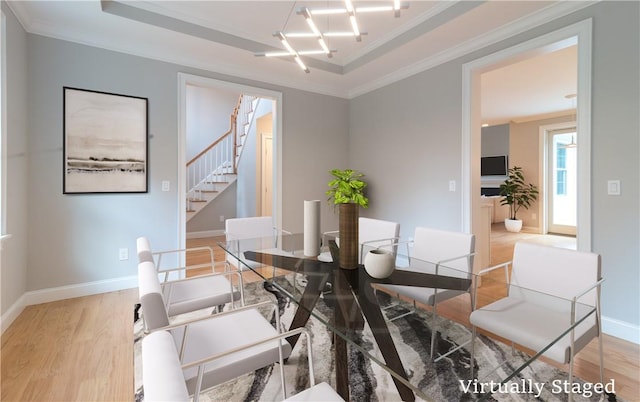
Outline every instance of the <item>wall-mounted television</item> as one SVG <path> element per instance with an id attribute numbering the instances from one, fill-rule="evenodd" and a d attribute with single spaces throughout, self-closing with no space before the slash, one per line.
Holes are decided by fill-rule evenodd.
<path id="1" fill-rule="evenodd" d="M 500 156 L 481 157 L 481 176 L 506 176 L 508 167 L 508 158 L 505 154 Z"/>

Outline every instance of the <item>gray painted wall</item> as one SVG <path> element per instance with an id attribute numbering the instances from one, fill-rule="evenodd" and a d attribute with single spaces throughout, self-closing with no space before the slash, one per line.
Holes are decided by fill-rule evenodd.
<path id="1" fill-rule="evenodd" d="M 638 293 L 640 282 L 640 118 L 640 67 L 639 26 L 640 2 L 617 2 L 613 4 L 599 4 L 586 10 L 593 9 L 594 19 L 593 67 L 592 150 L 592 207 L 593 225 L 592 229 L 593 250 L 602 254 L 603 275 L 606 279 L 602 294 L 604 315 L 637 325 L 640 323 L 640 300 Z M 622 196 L 607 196 L 607 181 L 611 179 L 621 179 Z"/>
<path id="2" fill-rule="evenodd" d="M 462 225 L 460 192 L 448 192 L 448 180 L 455 180 L 460 186 L 461 170 L 461 101 L 462 90 L 460 67 L 448 63 L 352 100 L 350 118 L 349 157 L 350 167 L 368 175 L 370 206 L 362 215 L 400 222 L 402 238 L 412 237 L 416 226 L 429 226 L 458 231 Z"/>
<path id="3" fill-rule="evenodd" d="M 460 229 L 461 192 L 448 192 L 448 180 L 453 179 L 459 184 L 461 179 L 461 85 L 463 64 L 587 18 L 593 18 L 592 153 L 592 250 L 602 255 L 602 272 L 606 279 L 602 293 L 603 313 L 608 319 L 621 321 L 636 326 L 640 323 L 640 306 L 638 302 L 640 226 L 639 187 L 640 181 L 639 148 L 639 47 L 639 2 L 603 2 L 463 57 L 351 100 L 349 159 L 353 167 L 368 173 L 371 189 L 371 215 L 400 222 L 402 235 L 410 237 L 416 226 L 422 225 L 448 229 Z M 621 179 L 623 195 L 614 197 L 606 194 L 607 179 Z"/>
<path id="4" fill-rule="evenodd" d="M 287 115 L 292 114 L 299 118 L 285 120 L 284 125 L 283 154 L 286 158 L 283 162 L 283 211 L 284 219 L 282 229 L 301 232 L 303 228 L 303 200 L 321 200 L 321 231 L 337 230 L 338 226 L 337 213 L 334 213 L 333 206 L 325 202 L 327 185 L 331 178 L 329 171 L 336 168 L 344 168 L 357 165 L 351 162 L 348 155 L 349 145 L 349 100 L 339 99 L 329 102 L 326 97 L 318 94 L 309 94 L 297 91 L 293 91 L 283 94 L 283 110 Z"/>
<path id="5" fill-rule="evenodd" d="M 240 93 L 236 91 L 224 90 L 220 88 L 215 89 L 188 85 L 186 97 L 187 107 L 187 160 L 191 159 L 230 129 L 230 118 L 237 103 Z"/>
<path id="6" fill-rule="evenodd" d="M 2 1 L 2 9 L 6 16 L 6 29 L 5 33 L 6 47 L 6 104 L 7 132 L 6 153 L 7 157 L 6 192 L 6 229 L 13 237 L 6 242 L 1 253 L 0 270 L 0 311 L 3 315 L 27 290 L 27 251 L 28 219 L 26 206 L 28 198 L 28 161 L 30 157 L 27 151 L 28 142 L 27 75 L 27 35 L 9 8 Z"/>

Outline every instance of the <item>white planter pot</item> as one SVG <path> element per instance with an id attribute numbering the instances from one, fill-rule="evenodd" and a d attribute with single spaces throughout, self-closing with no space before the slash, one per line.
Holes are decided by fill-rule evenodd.
<path id="1" fill-rule="evenodd" d="M 395 269 L 395 260 L 394 255 L 390 251 L 378 249 L 370 250 L 366 255 L 364 261 L 364 266 L 367 273 L 373 278 L 382 279 L 391 275 Z"/>
<path id="2" fill-rule="evenodd" d="M 505 219 L 505 227 L 507 231 L 512 232 L 520 232 L 522 228 L 522 220 L 519 219 L 515 220 L 509 219 Z"/>

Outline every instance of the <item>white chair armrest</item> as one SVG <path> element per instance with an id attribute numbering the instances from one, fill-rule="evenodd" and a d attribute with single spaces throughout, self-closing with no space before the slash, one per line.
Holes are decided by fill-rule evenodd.
<path id="1" fill-rule="evenodd" d="M 204 365 L 212 361 L 241 351 L 250 348 L 267 343 L 298 335 L 304 335 L 307 339 L 307 351 L 309 362 L 309 377 L 311 386 L 315 385 L 315 376 L 313 368 L 312 355 L 312 344 L 310 336 L 307 330 L 303 327 L 289 331 L 265 338 L 264 339 L 233 348 L 221 353 L 214 355 L 183 365 L 181 369 L 185 370 L 191 368 L 198 367 L 198 372 L 194 396 L 194 402 L 198 402 L 198 397 L 201 391 L 202 382 L 204 373 Z M 284 363 L 280 352 L 280 364 Z"/>
<path id="2" fill-rule="evenodd" d="M 577 311 L 576 306 L 578 300 L 583 296 L 595 288 L 599 288 L 605 279 L 601 278 L 600 280 L 585 289 L 577 294 L 572 298 L 571 309 L 571 323 L 574 324 L 576 320 L 576 315 Z M 596 298 L 596 303 L 599 304 L 599 298 L 600 297 Z M 598 308 L 599 310 L 599 306 L 595 306 Z"/>
<path id="3" fill-rule="evenodd" d="M 274 227 L 273 229 L 277 232 L 283 234 L 287 234 L 291 235 L 293 233 L 287 230 Z"/>
<path id="4" fill-rule="evenodd" d="M 365 246 L 366 246 L 370 244 L 379 243 L 389 241 L 389 244 L 381 244 L 378 246 L 371 246 L 377 249 L 384 247 L 386 248 L 389 247 L 393 248 L 398 246 L 393 245 L 399 240 L 399 237 L 390 237 L 392 238 L 387 238 L 377 239 L 366 241 L 360 243 L 360 257 L 364 262 L 364 254 L 363 256 Z"/>
<path id="5" fill-rule="evenodd" d="M 208 274 L 199 275 L 191 277 L 184 278 L 171 280 L 166 280 L 161 283 L 161 287 L 165 287 L 167 285 L 171 285 L 176 283 L 187 282 L 208 277 L 225 276 L 230 276 L 234 275 L 238 276 L 239 286 L 243 286 L 243 280 L 241 272 L 236 270 L 230 270 L 223 272 L 219 272 Z"/>
<path id="6" fill-rule="evenodd" d="M 164 268 L 161 267 L 162 258 L 164 255 L 185 253 L 185 257 L 187 253 L 199 251 L 208 251 L 209 255 L 209 260 L 212 265 L 214 262 L 214 252 L 212 247 L 208 246 L 202 246 L 196 247 L 179 249 L 156 251 L 151 253 L 152 256 L 158 256 L 158 260 L 156 262 L 156 266 L 159 270 Z"/>
<path id="7" fill-rule="evenodd" d="M 582 291 L 575 295 L 572 299 L 574 303 L 580 298 L 593 289 L 600 286 L 605 280 L 603 277 L 602 279 L 591 285 Z"/>
<path id="8" fill-rule="evenodd" d="M 178 352 L 180 361 L 182 362 L 188 335 L 188 329 L 191 324 L 213 319 L 232 314 L 236 314 L 243 311 L 271 304 L 276 308 L 276 328 L 278 331 L 280 327 L 279 322 L 279 307 L 277 302 L 270 300 L 246 306 L 243 306 L 213 315 L 193 319 L 180 322 L 180 323 L 171 324 L 166 326 L 160 327 L 150 331 L 150 333 L 156 332 L 162 330 L 172 330 L 180 328 L 183 328 L 182 341 L 180 348 Z"/>
<path id="9" fill-rule="evenodd" d="M 508 268 L 512 263 L 512 261 L 507 261 L 509 262 L 502 263 L 479 271 L 477 275 L 480 277 L 484 275 L 497 269 L 503 268 L 505 273 L 505 277 L 507 289 L 509 284 L 509 275 Z M 475 311 L 477 308 L 477 294 L 478 280 L 474 280 L 473 291 L 473 304 L 472 309 Z"/>
<path id="10" fill-rule="evenodd" d="M 165 274 L 165 278 L 168 278 L 169 273 L 184 271 L 188 269 L 194 269 L 211 267 L 213 268 L 221 265 L 225 267 L 225 271 L 230 271 L 225 261 L 219 261 L 212 264 L 207 263 L 191 265 L 183 267 L 177 267 L 165 269 L 157 269 L 157 272 L 161 274 Z M 202 274 L 197 276 L 206 275 L 210 275 L 208 274 Z M 214 273 L 216 272 L 211 272 Z"/>
<path id="11" fill-rule="evenodd" d="M 391 243 L 382 245 L 383 246 L 393 246 L 399 242 L 396 241 L 400 238 L 398 237 L 390 237 L 392 238 L 388 238 L 376 239 L 362 242 L 361 245 L 366 245 L 372 243 L 377 243 L 387 241 L 391 241 Z"/>
<path id="12" fill-rule="evenodd" d="M 468 258 L 476 255 L 475 251 L 474 253 L 470 253 L 459 256 L 441 260 L 436 263 L 437 266 L 442 265 L 445 263 L 451 262 L 454 261 L 465 258 Z"/>
<path id="13" fill-rule="evenodd" d="M 410 264 L 411 259 L 410 250 L 410 245 L 415 243 L 414 242 L 413 240 L 408 240 L 404 241 L 398 241 L 390 246 L 397 247 L 401 245 L 405 245 L 406 247 L 406 256 L 408 259 Z"/>
<path id="14" fill-rule="evenodd" d="M 188 320 L 187 320 L 150 330 L 149 333 L 151 333 L 163 330 L 170 330 L 188 326 L 194 323 L 212 319 L 222 316 L 238 313 L 245 310 L 253 309 L 271 304 L 277 309 L 278 307 L 277 302 L 270 300 L 265 301 L 231 309 L 227 311 L 218 313 L 214 315 L 209 315 Z"/>
<path id="15" fill-rule="evenodd" d="M 198 246 L 200 247 L 185 248 L 181 249 L 165 250 L 152 252 L 153 255 L 158 255 L 176 253 L 184 252 L 199 251 L 209 251 L 213 254 L 213 250 L 212 247 L 208 246 Z"/>
<path id="16" fill-rule="evenodd" d="M 503 263 L 490 267 L 484 269 L 479 271 L 478 274 L 479 275 L 483 275 L 496 269 L 503 268 L 505 268 L 512 264 L 512 261 L 508 261 L 508 262 Z"/>

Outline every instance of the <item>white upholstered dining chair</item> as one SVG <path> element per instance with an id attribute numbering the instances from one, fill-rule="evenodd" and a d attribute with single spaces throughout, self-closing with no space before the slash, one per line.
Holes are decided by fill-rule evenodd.
<path id="1" fill-rule="evenodd" d="M 386 249 L 390 251 L 395 255 L 397 250 L 397 244 L 399 240 L 400 224 L 395 222 L 363 217 L 359 217 L 358 221 L 359 263 L 362 263 L 365 254 L 368 250 L 378 248 Z M 332 262 L 332 257 L 329 251 L 324 251 L 318 257 L 319 261 Z M 323 233 L 323 243 L 325 243 L 330 236 L 337 236 L 339 231 L 332 231 Z M 336 237 L 336 241 L 339 246 L 339 238 Z"/>
<path id="2" fill-rule="evenodd" d="M 147 237 L 138 237 L 137 242 L 137 251 L 139 263 L 148 262 L 155 267 L 162 291 L 167 313 L 170 317 L 206 308 L 214 308 L 217 312 L 224 304 L 239 302 L 244 305 L 243 283 L 241 273 L 227 270 L 227 265 L 222 262 L 218 264 L 214 262 L 213 250 L 209 247 L 201 247 L 176 250 L 152 251 L 150 243 Z M 178 255 L 186 252 L 198 252 L 208 256 L 208 260 L 196 265 L 162 268 L 163 258 L 173 254 Z M 195 268 L 210 270 L 210 273 L 190 277 L 186 277 L 186 270 Z M 215 271 L 216 264 L 225 271 L 219 272 Z M 238 286 L 233 285 L 231 278 L 236 278 Z"/>
<path id="3" fill-rule="evenodd" d="M 227 244 L 232 248 L 233 242 L 237 241 L 238 247 L 242 247 L 242 240 L 246 240 L 243 245 L 247 246 L 250 239 L 255 239 L 256 244 L 250 244 L 253 251 L 260 250 L 267 253 L 287 255 L 290 254 L 279 248 L 278 240 L 280 235 L 289 233 L 289 232 L 276 228 L 272 216 L 261 216 L 258 217 L 230 218 L 225 220 L 225 236 Z M 227 251 L 226 256 L 227 263 L 242 270 L 249 268 L 254 269 L 264 266 L 262 263 L 245 260 L 241 263 Z M 243 250 L 237 250 L 238 252 Z"/>
<path id="4" fill-rule="evenodd" d="M 575 355 L 593 339 L 598 336 L 599 348 L 600 382 L 604 383 L 600 304 L 601 260 L 598 254 L 529 243 L 521 242 L 515 244 L 512 262 L 488 268 L 479 273 L 483 276 L 496 269 L 504 269 L 508 295 L 474 310 L 469 317 L 473 328 L 473 339 L 471 347 L 471 367 L 473 379 L 473 354 L 477 328 L 485 330 L 536 352 L 540 352 L 550 344 L 554 342 L 542 355 L 561 364 L 569 364 L 569 383 L 573 382 L 573 366 Z M 573 323 L 578 323 L 572 330 L 568 331 Z"/>
<path id="5" fill-rule="evenodd" d="M 237 308 L 224 312 L 178 323 L 170 323 L 154 264 L 146 260 L 138 265 L 139 287 L 139 295 L 148 335 L 143 339 L 143 348 L 164 351 L 152 353 L 147 358 L 143 357 L 143 385 L 145 389 L 145 400 L 148 396 L 147 386 L 160 391 L 153 394 L 162 398 L 166 386 L 171 386 L 176 398 L 180 401 L 184 396 L 184 389 L 197 400 L 200 391 L 210 388 L 244 374 L 275 363 L 279 363 L 282 389 L 286 399 L 283 363 L 291 355 L 292 347 L 284 338 L 303 333 L 304 329 L 281 333 L 279 315 L 277 303 L 269 301 Z M 159 365 L 166 364 L 175 366 L 176 362 L 173 353 L 177 353 L 178 360 L 181 367 L 183 386 L 179 383 L 176 369 L 160 371 Z M 275 308 L 275 328 L 259 308 Z M 311 343 L 309 338 L 307 342 L 310 348 Z M 163 332 L 167 335 L 155 335 Z M 169 348 L 171 344 L 175 349 Z"/>
<path id="6" fill-rule="evenodd" d="M 179 402 L 190 402 L 190 393 L 186 384 L 183 369 L 173 337 L 168 331 L 161 330 L 150 334 L 142 339 L 142 356 L 144 400 L 148 402 L 172 401 Z M 307 342 L 308 352 L 309 381 L 310 387 L 299 393 L 287 398 L 285 402 L 337 401 L 336 402 L 344 401 L 328 383 L 322 382 L 316 384 L 313 372 L 313 365 L 311 349 L 311 342 Z M 202 360 L 197 367 L 225 356 L 225 352 Z M 198 401 L 200 394 L 207 390 L 199 386 L 192 393 L 194 402 Z M 308 337 L 307 333 L 301 328 L 293 332 L 303 334 Z M 289 332 L 279 335 L 285 337 L 293 335 Z"/>
<path id="7" fill-rule="evenodd" d="M 475 249 L 475 238 L 473 234 L 451 231 L 440 230 L 423 227 L 416 227 L 408 267 L 398 267 L 397 269 L 424 273 L 439 274 L 450 276 L 458 276 L 471 279 Z M 431 346 L 430 356 L 434 355 L 437 330 L 437 303 L 456 297 L 462 294 L 469 293 L 472 300 L 471 287 L 466 291 L 432 288 L 428 288 L 394 285 L 378 285 L 383 289 L 398 296 L 402 296 L 414 301 L 414 307 L 416 302 L 431 306 L 433 311 Z"/>

